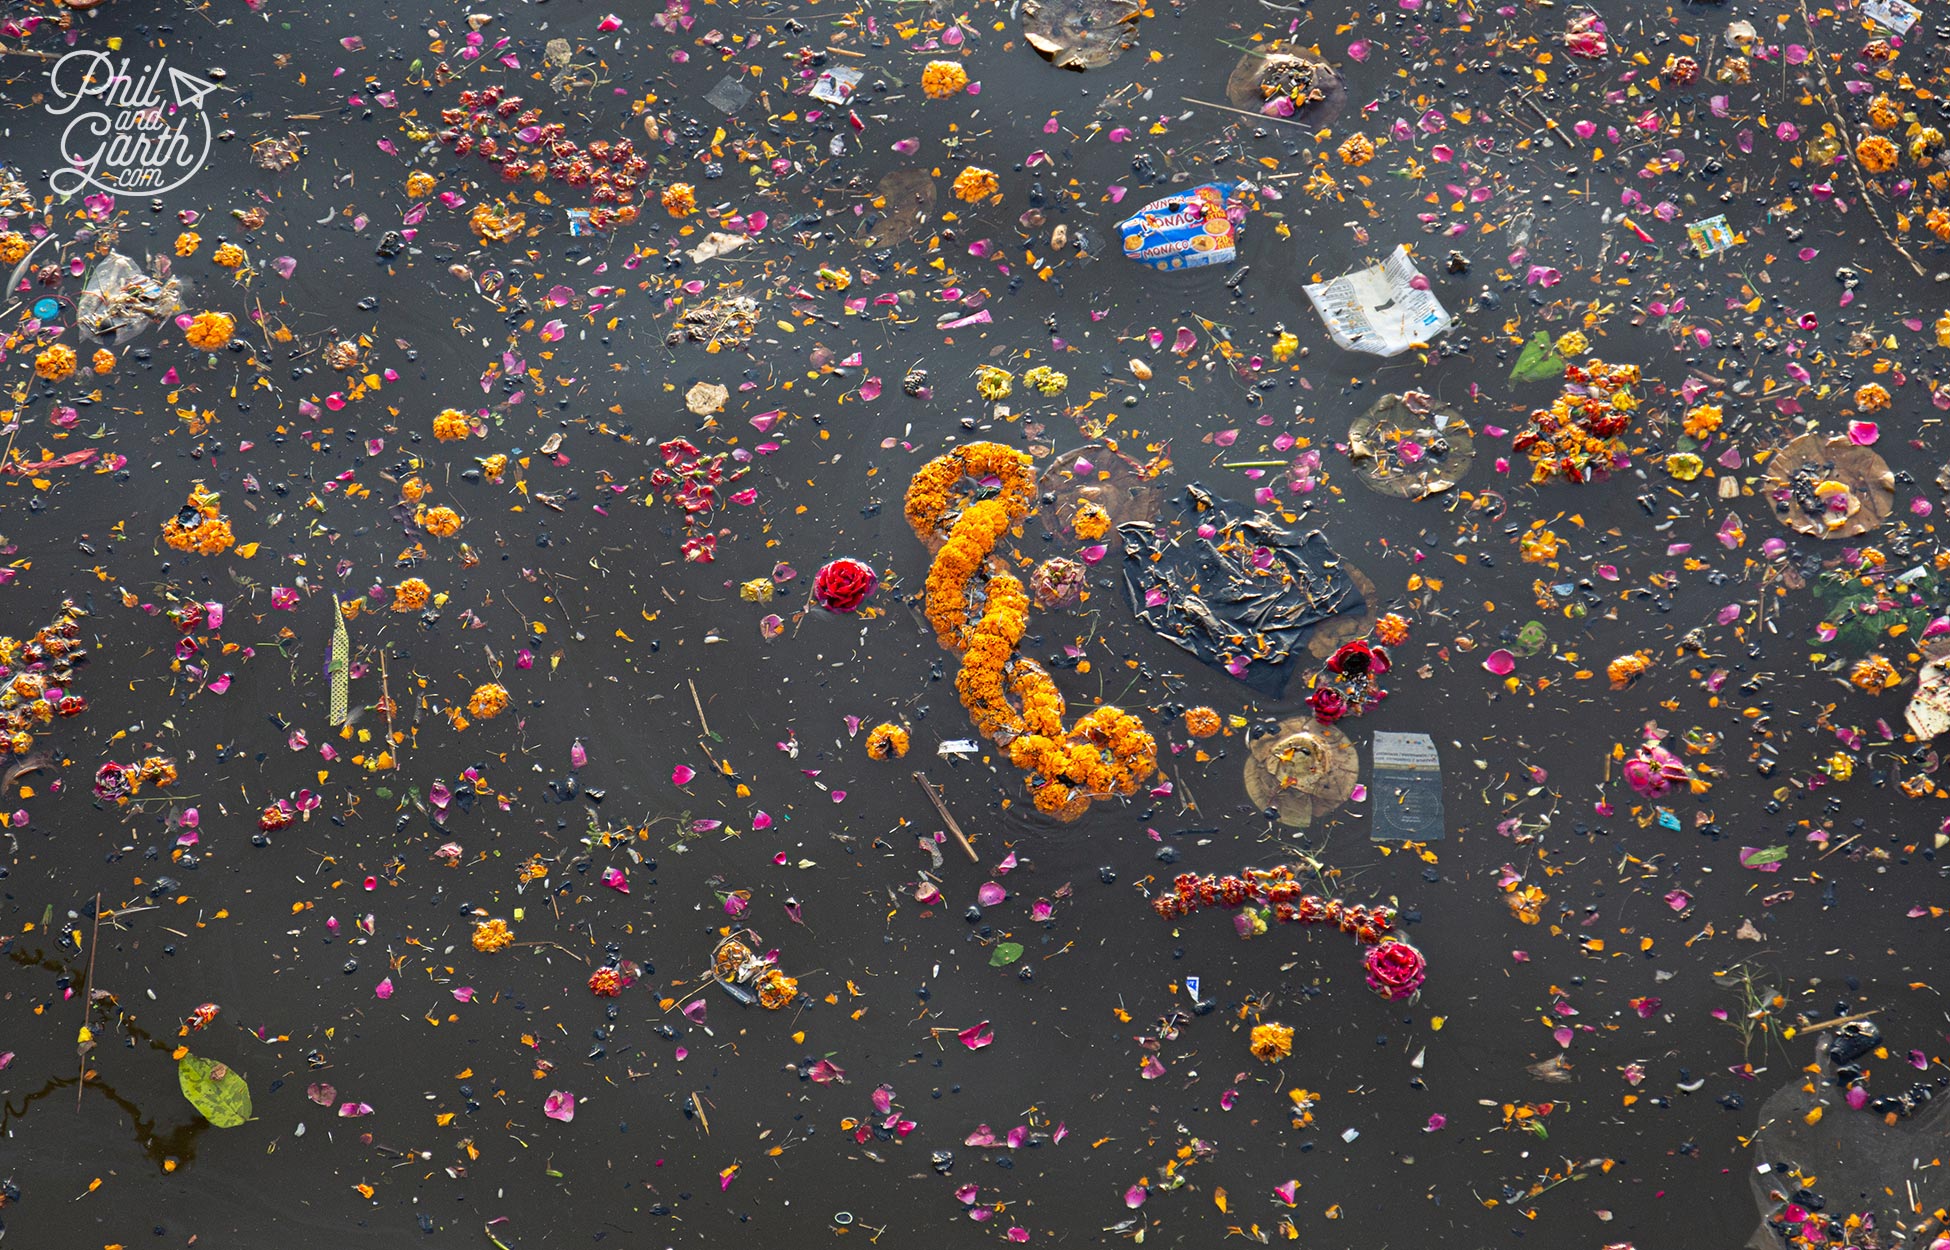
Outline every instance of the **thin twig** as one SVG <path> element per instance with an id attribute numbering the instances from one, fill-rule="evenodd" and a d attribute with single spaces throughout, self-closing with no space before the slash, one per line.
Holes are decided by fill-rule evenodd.
<path id="1" fill-rule="evenodd" d="M 1840 1017 L 1797 1029 L 1797 1034 L 1810 1033 L 1866 1020 L 1878 1013 L 1880 1009 L 1874 1009 L 1869 1011 L 1852 1015 Z"/>
<path id="2" fill-rule="evenodd" d="M 721 737 L 713 732 L 710 728 L 701 704 L 701 700 L 695 686 L 694 680 L 687 678 L 687 684 L 693 697 L 694 704 L 700 725 L 705 735 L 716 741 L 722 741 Z"/>

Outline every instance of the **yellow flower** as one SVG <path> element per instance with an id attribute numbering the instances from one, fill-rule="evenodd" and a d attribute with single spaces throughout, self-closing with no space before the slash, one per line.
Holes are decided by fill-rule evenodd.
<path id="1" fill-rule="evenodd" d="M 1892 128 L 1900 124 L 1902 117 L 1901 109 L 1885 94 L 1876 94 L 1869 103 L 1867 112 L 1870 122 L 1875 128 L 1884 130 Z"/>
<path id="2" fill-rule="evenodd" d="M 889 723 L 883 723 L 871 729 L 866 744 L 866 751 L 870 758 L 883 761 L 906 756 L 910 742 L 909 733 L 902 727 Z"/>
<path id="3" fill-rule="evenodd" d="M 205 311 L 195 315 L 185 332 L 187 341 L 195 348 L 214 352 L 226 346 L 234 336 L 235 322 L 229 314 L 213 311 Z"/>
<path id="4" fill-rule="evenodd" d="M 34 369 L 37 376 L 49 382 L 63 381 L 76 373 L 77 357 L 75 351 L 65 344 L 55 343 L 40 351 L 35 358 Z"/>
<path id="5" fill-rule="evenodd" d="M 957 198 L 966 203 L 973 204 L 987 199 L 999 191 L 999 178 L 992 170 L 970 164 L 959 172 L 953 182 L 953 191 Z"/>
<path id="6" fill-rule="evenodd" d="M 1250 1033 L 1250 1052 L 1263 1062 L 1275 1062 L 1286 1059 L 1291 1054 L 1294 1031 L 1292 1027 L 1275 1022 L 1256 1025 Z"/>
<path id="7" fill-rule="evenodd" d="M 1899 153 L 1894 143 L 1879 134 L 1871 134 L 1859 141 L 1855 148 L 1855 155 L 1864 168 L 1870 173 L 1879 174 L 1894 169 Z"/>
<path id="8" fill-rule="evenodd" d="M 1851 778 L 1855 767 L 1854 760 L 1844 752 L 1834 752 L 1823 765 L 1823 771 L 1837 781 L 1846 781 Z"/>
<path id="9" fill-rule="evenodd" d="M 430 194 L 436 185 L 436 179 L 432 174 L 422 171 L 415 171 L 408 176 L 405 183 L 405 189 L 409 198 L 420 198 Z"/>
<path id="10" fill-rule="evenodd" d="M 1925 225 L 1939 240 L 1950 241 L 1950 209 L 1938 207 L 1930 209 L 1925 218 Z"/>
<path id="11" fill-rule="evenodd" d="M 690 184 L 680 182 L 669 185 L 661 193 L 661 204 L 670 215 L 680 218 L 694 213 L 698 208 L 694 189 Z"/>
<path id="12" fill-rule="evenodd" d="M 1520 552 L 1522 561 L 1530 563 L 1545 563 L 1556 558 L 1560 550 L 1560 540 L 1554 532 L 1546 527 L 1527 531 L 1520 537 Z"/>
<path id="13" fill-rule="evenodd" d="M 1357 167 L 1364 165 L 1373 159 L 1376 153 L 1375 144 L 1364 134 L 1356 133 L 1343 142 L 1336 151 L 1342 165 Z"/>
<path id="14" fill-rule="evenodd" d="M 175 241 L 175 253 L 180 258 L 186 258 L 194 254 L 200 246 L 201 238 L 195 231 L 186 231 L 180 232 Z"/>
<path id="15" fill-rule="evenodd" d="M 761 1007 L 768 1010 L 779 1010 L 787 1006 L 798 996 L 798 984 L 796 979 L 788 976 L 774 966 L 761 973 L 755 983 Z"/>
<path id="16" fill-rule="evenodd" d="M 10 230 L 0 234 L 0 263 L 16 264 L 27 256 L 32 247 L 31 241 L 22 233 Z"/>
<path id="17" fill-rule="evenodd" d="M 480 921 L 474 929 L 471 940 L 475 949 L 484 953 L 494 953 L 513 945 L 514 937 L 506 922 L 497 918 Z"/>
<path id="18" fill-rule="evenodd" d="M 417 476 L 412 476 L 405 480 L 401 485 L 402 496 L 406 502 L 417 504 L 429 493 L 430 487 L 425 481 Z"/>
<path id="19" fill-rule="evenodd" d="M 1721 427 L 1723 420 L 1722 408 L 1715 405 L 1703 404 L 1694 407 L 1685 414 L 1683 421 L 1683 427 L 1686 434 L 1698 440 L 1703 440 Z"/>
<path id="20" fill-rule="evenodd" d="M 518 210 L 485 200 L 476 204 L 470 215 L 469 221 L 470 227 L 478 237 L 485 241 L 506 241 L 519 233 L 525 225 L 525 214 Z"/>
<path id="21" fill-rule="evenodd" d="M 1691 453 L 1679 453 L 1668 457 L 1665 463 L 1665 468 L 1669 475 L 1678 480 L 1688 482 L 1697 478 L 1704 471 L 1704 463 L 1700 457 Z"/>
<path id="22" fill-rule="evenodd" d="M 1013 382 L 1013 375 L 1008 371 L 992 365 L 983 365 L 977 371 L 976 384 L 979 396 L 987 400 L 994 401 L 1005 397 L 1011 393 Z"/>
<path id="23" fill-rule="evenodd" d="M 935 60 L 929 62 L 924 69 L 921 81 L 924 92 L 931 99 L 944 99 L 960 93 L 966 88 L 969 78 L 963 66 L 958 61 Z"/>
<path id="24" fill-rule="evenodd" d="M 434 417 L 432 427 L 436 439 L 440 441 L 454 441 L 467 439 L 472 433 L 471 424 L 467 416 L 457 410 L 450 408 L 439 413 Z"/>
<path id="25" fill-rule="evenodd" d="M 243 249 L 234 243 L 225 242 L 212 254 L 212 260 L 218 265 L 227 269 L 237 269 L 246 261 L 246 255 Z"/>
<path id="26" fill-rule="evenodd" d="M 496 453 L 477 460 L 481 467 L 485 478 L 490 482 L 498 484 L 502 479 L 509 462 L 508 455 L 501 453 Z"/>
<path id="27" fill-rule="evenodd" d="M 1884 410 L 1890 407 L 1892 397 L 1889 391 L 1878 383 L 1870 382 L 1858 388 L 1854 394 L 1854 403 L 1859 410 L 1865 412 L 1875 412 Z"/>
<path id="28" fill-rule="evenodd" d="M 1299 346 L 1299 338 L 1290 332 L 1282 331 L 1276 339 L 1271 349 L 1271 354 L 1276 362 L 1284 363 L 1291 358 Z"/>
<path id="29" fill-rule="evenodd" d="M 484 683 L 474 690 L 468 702 L 468 712 L 479 719 L 493 719 L 508 707 L 511 698 L 505 688 L 495 683 Z"/>
<path id="30" fill-rule="evenodd" d="M 1068 386 L 1068 376 L 1047 366 L 1037 366 L 1028 370 L 1022 375 L 1024 384 L 1028 387 L 1048 396 L 1056 395 Z"/>
<path id="31" fill-rule="evenodd" d="M 1561 335 L 1556 341 L 1555 348 L 1558 355 L 1568 358 L 1584 354 L 1589 348 L 1588 338 L 1580 331 L 1574 330 Z"/>

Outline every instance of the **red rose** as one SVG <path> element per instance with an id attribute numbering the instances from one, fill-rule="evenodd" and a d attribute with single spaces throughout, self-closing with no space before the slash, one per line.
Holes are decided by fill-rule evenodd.
<path id="1" fill-rule="evenodd" d="M 813 599 L 821 606 L 833 612 L 850 613 L 858 609 L 877 587 L 877 576 L 871 567 L 856 559 L 843 557 L 830 562 L 818 571 L 813 582 Z"/>
<path id="2" fill-rule="evenodd" d="M 1386 1000 L 1405 997 L 1419 989 L 1426 977 L 1426 960 L 1419 950 L 1405 942 L 1389 939 L 1372 946 L 1368 951 L 1365 960 L 1368 985 Z"/>
<path id="3" fill-rule="evenodd" d="M 1329 670 L 1337 674 L 1356 676 L 1367 674 L 1374 660 L 1374 650 L 1365 639 L 1356 639 L 1340 646 L 1328 660 L 1326 665 Z"/>
<path id="4" fill-rule="evenodd" d="M 1323 686 L 1316 689 L 1309 697 L 1308 701 L 1313 708 L 1316 720 L 1323 725 L 1332 725 L 1346 714 L 1348 707 L 1346 699 L 1339 690 L 1331 686 Z"/>

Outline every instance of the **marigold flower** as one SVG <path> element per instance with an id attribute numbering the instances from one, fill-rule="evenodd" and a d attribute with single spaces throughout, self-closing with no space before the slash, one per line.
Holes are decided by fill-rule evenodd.
<path id="1" fill-rule="evenodd" d="M 195 315 L 185 332 L 187 341 L 193 346 L 201 350 L 214 352 L 223 348 L 231 341 L 235 330 L 234 319 L 228 314 L 215 311 L 204 311 Z"/>
<path id="2" fill-rule="evenodd" d="M 410 578 L 396 584 L 393 588 L 394 597 L 391 609 L 397 612 L 410 612 L 422 610 L 429 602 L 430 594 L 430 586 L 424 580 L 417 578 Z"/>
<path id="3" fill-rule="evenodd" d="M 503 950 L 513 944 L 514 936 L 506 922 L 497 917 L 479 922 L 473 930 L 471 941 L 475 949 L 484 953 L 493 953 Z"/>
<path id="4" fill-rule="evenodd" d="M 760 1005 L 767 1010 L 779 1010 L 789 1005 L 798 996 L 798 984 L 795 978 L 787 976 L 777 968 L 769 968 L 758 977 L 756 984 Z"/>
<path id="5" fill-rule="evenodd" d="M 1937 207 L 1929 210 L 1925 218 L 1925 225 L 1939 240 L 1950 241 L 1950 209 Z"/>
<path id="6" fill-rule="evenodd" d="M 421 508 L 415 515 L 415 521 L 428 532 L 438 537 L 451 537 L 459 532 L 462 523 L 458 513 L 451 508 L 440 505 L 429 508 Z"/>
<path id="7" fill-rule="evenodd" d="M 401 484 L 401 493 L 406 502 L 418 504 L 429 492 L 431 488 L 423 479 L 412 475 Z"/>
<path id="8" fill-rule="evenodd" d="M 96 375 L 105 375 L 113 371 L 117 363 L 117 358 L 113 352 L 106 348 L 99 348 L 91 355 L 91 366 Z"/>
<path id="9" fill-rule="evenodd" d="M 991 170 L 978 166 L 970 165 L 963 168 L 954 179 L 952 189 L 957 198 L 966 203 L 975 204 L 987 199 L 999 192 L 999 177 Z"/>
<path id="10" fill-rule="evenodd" d="M 1901 123 L 1903 111 L 1885 94 L 1878 94 L 1870 100 L 1867 110 L 1869 121 L 1878 129 L 1890 129 Z"/>
<path id="11" fill-rule="evenodd" d="M 890 723 L 882 723 L 871 729 L 866 744 L 866 751 L 870 758 L 881 761 L 885 761 L 905 756 L 909 748 L 909 734 L 903 727 Z"/>
<path id="12" fill-rule="evenodd" d="M 1696 439 L 1703 440 L 1721 427 L 1723 420 L 1723 410 L 1718 405 L 1700 404 L 1687 411 L 1683 419 L 1683 428 L 1686 434 Z"/>
<path id="13" fill-rule="evenodd" d="M 177 237 L 174 244 L 176 255 L 180 258 L 186 258 L 194 254 L 201 245 L 201 236 L 193 231 L 182 231 Z"/>
<path id="14" fill-rule="evenodd" d="M 1879 653 L 1872 653 L 1856 663 L 1849 675 L 1850 682 L 1867 693 L 1880 693 L 1901 684 L 1901 676 L 1888 658 Z"/>
<path id="15" fill-rule="evenodd" d="M 509 706 L 510 698 L 505 688 L 496 683 L 485 683 L 476 687 L 468 702 L 468 712 L 474 716 L 484 720 L 496 717 Z"/>
<path id="16" fill-rule="evenodd" d="M 496 453 L 477 460 L 487 481 L 498 484 L 502 480 L 509 462 L 508 455 L 501 453 Z"/>
<path id="17" fill-rule="evenodd" d="M 77 357 L 74 349 L 63 343 L 55 343 L 41 350 L 35 357 L 34 370 L 37 376 L 47 381 L 58 382 L 65 380 L 75 373 L 77 365 Z"/>
<path id="18" fill-rule="evenodd" d="M 1613 689 L 1626 689 L 1650 668 L 1652 662 L 1646 652 L 1641 651 L 1615 657 L 1607 666 L 1607 675 Z"/>
<path id="19" fill-rule="evenodd" d="M 1285 363 L 1297 350 L 1299 346 L 1299 341 L 1296 335 L 1287 331 L 1282 331 L 1275 340 L 1271 348 L 1271 354 L 1276 362 Z"/>
<path id="20" fill-rule="evenodd" d="M 1855 147 L 1855 155 L 1863 167 L 1872 174 L 1881 174 L 1893 169 L 1897 162 L 1899 151 L 1893 142 L 1880 134 L 1871 134 L 1860 140 Z"/>
<path id="21" fill-rule="evenodd" d="M 246 255 L 243 249 L 234 243 L 224 242 L 212 255 L 213 262 L 222 267 L 234 270 L 243 265 L 246 259 Z"/>
<path id="22" fill-rule="evenodd" d="M 448 408 L 439 413 L 433 418 L 432 429 L 437 441 L 455 441 L 467 439 L 473 433 L 471 424 L 467 416 L 456 409 Z"/>
<path id="23" fill-rule="evenodd" d="M 694 213 L 697 209 L 695 190 L 690 184 L 679 182 L 668 185 L 662 192 L 660 199 L 662 206 L 670 215 L 681 218 Z"/>
<path id="24" fill-rule="evenodd" d="M 421 198 L 431 193 L 436 185 L 436 178 L 430 173 L 423 171 L 415 171 L 408 176 L 405 182 L 406 194 L 411 198 Z"/>
<path id="25" fill-rule="evenodd" d="M 1078 505 L 1073 520 L 1073 528 L 1078 538 L 1089 542 L 1102 537 L 1110 530 L 1111 520 L 1110 514 L 1100 505 L 1086 500 Z"/>
<path id="26" fill-rule="evenodd" d="M 1561 335 L 1553 345 L 1558 355 L 1569 358 L 1584 354 L 1589 348 L 1588 338 L 1580 331 L 1574 330 Z"/>
<path id="27" fill-rule="evenodd" d="M 0 263 L 16 264 L 26 257 L 33 247 L 28 237 L 20 232 L 10 230 L 0 233 Z"/>
<path id="28" fill-rule="evenodd" d="M 1887 409 L 1891 404 L 1891 393 L 1879 383 L 1869 382 L 1858 388 L 1854 394 L 1854 404 L 1861 412 L 1875 412 Z"/>
<path id="29" fill-rule="evenodd" d="M 921 81 L 924 92 L 931 99 L 945 99 L 961 93 L 967 86 L 969 79 L 964 68 L 959 61 L 935 60 L 929 62 L 923 70 Z"/>
<path id="30" fill-rule="evenodd" d="M 600 997 L 615 997 L 621 994 L 624 987 L 622 975 L 618 969 L 609 967 L 602 967 L 595 970 L 588 979 L 588 986 L 593 995 Z"/>
<path id="31" fill-rule="evenodd" d="M 1408 640 L 1411 625 L 1405 618 L 1393 612 L 1384 615 L 1378 620 L 1375 627 L 1377 636 L 1384 645 L 1392 647 L 1401 645 Z"/>
<path id="32" fill-rule="evenodd" d="M 1357 133 L 1344 140 L 1337 150 L 1337 155 L 1343 165 L 1357 167 L 1364 165 L 1373 159 L 1376 153 L 1375 144 L 1365 134 Z"/>
<path id="33" fill-rule="evenodd" d="M 1221 718 L 1214 708 L 1206 706 L 1196 706 L 1186 710 L 1183 715 L 1186 730 L 1191 737 L 1201 739 L 1210 737 L 1218 733 L 1222 726 Z"/>
<path id="34" fill-rule="evenodd" d="M 1250 1034 L 1250 1052 L 1262 1062 L 1276 1062 L 1286 1059 L 1291 1054 L 1294 1031 L 1292 1027 L 1274 1021 L 1255 1025 Z"/>

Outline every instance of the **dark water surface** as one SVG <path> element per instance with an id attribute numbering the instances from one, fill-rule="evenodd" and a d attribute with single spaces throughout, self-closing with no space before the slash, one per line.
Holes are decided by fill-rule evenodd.
<path id="1" fill-rule="evenodd" d="M 1901 729 L 1918 634 L 1944 596 L 1919 583 L 1916 629 L 1878 642 L 1906 685 L 1874 699 L 1846 683 L 1860 654 L 1819 642 L 1821 563 L 1879 541 L 1894 572 L 1933 559 L 1936 493 L 1939 289 L 1893 253 L 1851 178 L 1787 165 L 1829 117 L 1779 44 L 1811 44 L 1856 125 L 1862 18 L 1751 17 L 1777 49 L 1743 85 L 1647 86 L 1668 53 L 1726 54 L 1730 8 L 1606 5 L 1624 52 L 1573 63 L 1557 7 L 1160 5 L 1121 60 L 1079 75 L 1047 65 L 1000 6 L 783 4 L 617 9 L 579 3 L 407 7 L 117 1 L 74 19 L 72 43 L 207 78 L 210 157 L 181 188 L 25 215 L 65 251 L 166 255 L 195 212 L 189 309 L 231 312 L 248 351 L 196 352 L 173 323 L 141 336 L 103 380 L 32 381 L 36 339 L 7 311 L 15 451 L 126 456 L 5 478 L 6 633 L 31 635 L 67 596 L 86 607 L 85 711 L 39 737 L 51 767 L 11 780 L 3 1030 L 8 1232 L 23 1246 L 644 1245 L 1002 1240 L 1215 1244 L 1232 1232 L 1311 1245 L 1738 1246 L 1754 1232 L 1755 1110 L 1817 1055 L 1781 1029 L 1872 1009 L 1890 1049 L 1869 1075 L 1877 1097 L 1942 1073 L 1940 799 L 1898 790 L 1937 761 Z M 1413 625 L 1375 710 L 1344 722 L 1368 781 L 1373 731 L 1428 732 L 1441 752 L 1448 836 L 1423 853 L 1371 842 L 1368 802 L 1302 832 L 1268 823 L 1244 795 L 1242 728 L 1189 747 L 1176 710 L 1206 704 L 1245 724 L 1307 713 L 1303 680 L 1275 703 L 1134 627 L 1112 552 L 1083 611 L 1034 614 L 1023 652 L 1050 661 L 1073 705 L 1113 700 L 1147 718 L 1172 792 L 1102 803 L 1068 826 L 1039 818 L 1004 754 L 939 759 L 941 742 L 975 736 L 919 603 L 929 558 L 900 513 L 909 475 L 955 442 L 989 437 L 1049 458 L 1107 434 L 1139 462 L 1169 455 L 1160 491 L 1280 489 Z M 522 183 L 532 237 L 481 244 L 467 215 L 505 184 L 428 137 L 463 90 L 499 83 L 579 142 L 630 137 L 650 163 L 640 221 L 571 237 L 576 187 Z M 1288 862 L 1305 852 L 1349 899 L 1395 905 L 1430 974 L 1412 1002 L 1370 994 L 1351 940 L 1289 926 L 1242 944 L 1223 915 L 1162 922 L 1147 903 L 1174 875 Z M 1600 484 L 1532 486 L 1507 434 L 1558 388 L 1507 380 L 1522 339 L 1586 324 L 1598 355 L 1645 370 L 1632 465 Z M 1774 525 L 1753 461 L 1812 422 L 1835 434 L 1877 359 L 1896 398 L 1874 447 L 1902 474 L 1888 531 L 1826 545 Z M 1335 445 L 1374 397 L 1415 386 L 1457 406 L 1479 435 L 1464 493 L 1414 503 L 1365 490 Z M 1446 347 L 1385 360 L 1336 350 L 1299 289 L 1406 243 L 1459 323 Z M 1159 275 L 1116 257 L 1116 221 L 1152 195 L 1214 177 L 1266 179 L 1233 266 Z M 1292 24 L 1344 73 L 1347 105 L 1331 131 L 1215 111 L 1242 50 Z M 677 508 L 650 496 L 660 441 L 683 436 L 708 452 L 750 448 L 755 502 L 718 511 L 715 563 L 685 562 Z M 70 51 L 47 9 L 38 30 L 8 39 L 5 156 L 38 199 L 63 158 L 48 59 Z M 752 926 L 803 991 L 792 1011 L 749 1010 L 700 980 L 723 928 Z M 1721 737 L 1691 761 L 1720 771 L 1705 794 L 1640 799 L 1618 780 L 1645 723 Z M 734 283 L 761 303 L 749 351 L 665 346 L 681 282 Z M 677 227 L 654 196 L 684 179 L 708 207 L 770 220 L 731 258 L 665 267 Z M 372 598 L 350 623 L 352 737 L 328 725 L 332 604 L 411 575 L 446 597 L 429 623 Z M 1887 1193 L 1826 1193 L 1830 1212 L 1880 1209 L 1879 1246 L 1932 1211 L 1939 1133 L 1902 1150 Z M 170 1053 L 184 1043 L 247 1077 L 256 1118 L 217 1130 L 183 1099 Z M 865 247 L 883 174 L 939 168 L 936 212 L 914 241 Z M 158 534 L 197 479 L 216 489 L 248 558 L 172 552 Z M 844 554 L 884 572 L 870 616 L 799 610 L 813 571 Z M 1729 417 L 1696 481 L 1669 476 L 1691 375 Z M 916 768 L 977 842 L 979 868 L 946 841 L 935 905 L 917 904 L 918 836 L 942 829 Z M 154 753 L 177 761 L 177 784 L 121 806 L 90 797 L 93 770 Z M 1066 370 L 1061 400 L 1014 392 L 1006 420 L 975 396 L 977 365 Z M 1543 53 L 1552 116 L 1598 124 L 1575 149 L 1555 148 L 1509 91 Z M 795 97 L 802 46 L 866 74 L 850 110 Z M 424 534 L 398 484 L 415 472 L 467 520 L 457 540 Z M 1310 438 L 1325 480 L 1305 496 L 1229 463 L 1292 460 Z M 981 94 L 925 101 L 920 68 L 943 53 L 965 60 Z M 1482 662 L 1535 618 L 1548 639 L 1507 688 Z M 220 601 L 227 619 L 184 661 L 168 608 Z M 1688 253 L 1683 225 L 1721 211 L 1746 241 L 1708 261 Z M 392 772 L 352 762 L 380 747 L 381 658 L 404 741 Z M 98 1040 L 77 1112 L 75 1036 L 92 956 Z M 1001 174 L 999 205 L 957 206 L 948 183 L 971 160 Z M 1400 118 L 1412 131 L 1357 171 L 1333 156 L 1356 128 L 1381 139 Z M 1924 84 L 1942 63 L 1927 14 L 1894 67 Z M 511 710 L 457 730 L 446 712 L 497 679 Z M 1294 1026 L 1292 1057 L 1262 1065 L 1246 1049 L 1255 1020 Z M 869 761 L 865 729 L 893 718 L 913 732 L 906 761 Z M 1522 561 L 1516 535 L 1541 520 L 1563 541 L 1556 570 Z M 260 810 L 305 790 L 319 805 L 255 845 Z M 608 1001 L 585 982 L 615 957 L 642 965 L 640 982 Z M 468 941 L 479 917 L 508 918 L 520 946 L 486 955 Z M 1655 665 L 1629 690 L 1608 689 L 1606 662 L 1643 649 Z M 1016 545 L 1034 559 L 1079 545 L 1033 518 Z M 1523 925 L 1499 880 L 1521 874 L 1549 896 Z M 734 117 L 701 99 L 730 72 L 756 94 Z M 251 143 L 298 134 L 295 168 L 259 168 Z M 435 412 L 478 414 L 482 437 L 437 444 Z M 1908 246 L 1935 272 L 1920 170 Z M 738 594 L 783 561 L 795 573 L 766 607 Z M 685 411 L 695 382 L 731 388 L 715 419 Z M 966 1145 L 980 1125 L 1031 1130 L 1017 1149 Z M 1652 246 L 1605 219 L 1629 188 Z M 374 252 L 410 210 L 433 204 L 396 257 Z M 248 283 L 211 263 L 220 237 L 249 253 Z M 992 322 L 938 330 L 983 287 Z M 872 1132 L 882 1084 L 912 1132 Z M 1742 868 L 1740 848 L 1787 848 L 1777 874 Z M 579 68 L 563 93 L 545 59 L 560 37 Z M 514 460 L 500 486 L 462 476 L 495 452 Z M 958 23 L 960 47 L 924 51 L 924 23 Z M 1306 194 L 1317 151 L 1345 198 Z M 466 205 L 406 195 L 416 168 Z M 1264 371 L 1237 370 L 1214 349 L 1220 330 Z M 1652 107 L 1660 135 L 1606 138 Z M 702 1024 L 660 1006 L 705 990 Z M 1161 1016 L 1186 1013 L 1143 1077 Z M 576 1096 L 572 1123 L 543 1114 L 551 1090 Z M 847 292 L 817 290 L 821 266 L 850 269 Z M 972 1051 L 955 1034 L 986 1020 L 994 1044 Z M 362 363 L 334 372 L 327 352 L 349 339 Z M 1269 361 L 1280 326 L 1308 355 Z M 964 919 L 990 879 L 1009 897 Z M 1095 255 L 1048 247 L 1059 223 Z M 1539 1135 L 1509 1113 L 1550 1103 Z M 486 56 L 462 57 L 475 11 Z M 1888 178 L 1868 198 L 1894 226 Z M 1192 1016 L 1187 975 L 1217 1007 Z M 1745 546 L 1715 540 L 1737 511 Z"/>

